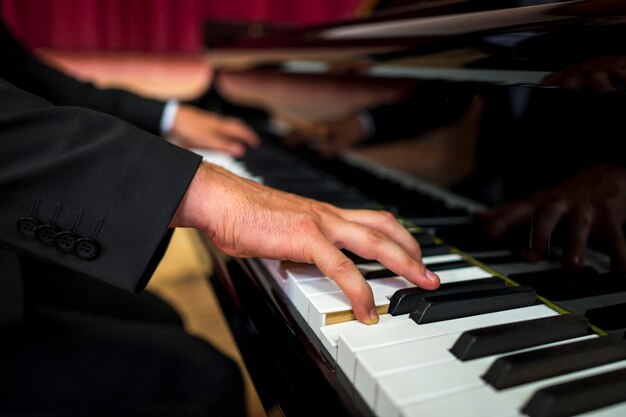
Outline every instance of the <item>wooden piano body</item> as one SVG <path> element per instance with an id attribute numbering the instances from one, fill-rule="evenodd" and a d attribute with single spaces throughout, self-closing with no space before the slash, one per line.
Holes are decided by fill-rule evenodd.
<path id="1" fill-rule="evenodd" d="M 513 254 L 528 242 L 528 229 L 522 228 L 501 241 L 488 240 L 472 221 L 474 214 L 489 206 L 520 197 L 557 182 L 591 163 L 626 164 L 618 142 L 625 132 L 621 115 L 626 111 L 625 78 L 616 77 L 625 58 L 626 8 L 619 2 L 591 1 L 435 1 L 334 24 L 296 30 L 275 31 L 261 38 L 243 38 L 222 47 L 214 47 L 206 54 L 217 70 L 217 85 L 224 96 L 242 105 L 263 107 L 274 119 L 248 120 L 263 132 L 264 145 L 236 163 L 272 186 L 347 207 L 389 208 L 421 236 L 434 236 L 435 252 L 456 256 L 455 262 L 468 262 L 477 280 L 494 276 L 511 286 L 524 283 L 536 290 L 538 304 L 555 315 L 574 313 L 589 320 L 586 338 L 609 334 L 623 339 L 626 325 L 626 276 L 609 273 L 611 266 L 603 242 L 591 241 L 585 273 L 574 274 L 560 267 L 558 239 L 553 244 L 553 252 L 537 264 L 524 263 Z M 409 395 L 386 408 L 401 395 L 389 391 L 395 382 L 377 382 L 372 399 L 356 381 L 355 371 L 338 358 L 342 350 L 332 343 L 350 342 L 350 335 L 333 336 L 331 316 L 311 298 L 303 300 L 306 290 L 292 282 L 299 273 L 311 273 L 316 284 L 325 285 L 322 278 L 299 266 L 259 259 L 233 259 L 223 256 L 205 241 L 215 261 L 213 285 L 264 405 L 268 408 L 278 406 L 286 416 L 333 416 L 440 415 L 447 399 L 457 403 L 454 415 L 490 415 L 490 411 L 462 401 L 487 388 L 467 388 L 421 400 Z M 365 109 L 403 102 L 413 105 L 394 116 L 393 123 L 413 125 L 407 140 L 364 146 L 334 158 L 321 158 L 308 146 L 286 151 L 280 145 L 283 124 L 307 126 L 325 123 Z M 626 409 L 620 399 L 616 405 L 589 412 L 588 416 L 617 416 Z M 494 416 L 534 414 L 517 403 L 509 414 L 493 411 Z M 393 293 L 387 288 L 379 290 L 384 310 Z M 548 85 L 545 81 L 550 74 L 561 74 L 562 85 Z M 357 368 L 365 354 L 354 353 Z M 598 74 L 604 74 L 605 85 L 596 81 Z M 425 373 L 424 386 L 435 374 Z"/>

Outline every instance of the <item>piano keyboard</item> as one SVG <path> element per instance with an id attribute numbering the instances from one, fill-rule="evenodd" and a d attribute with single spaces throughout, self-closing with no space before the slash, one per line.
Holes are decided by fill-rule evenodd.
<path id="1" fill-rule="evenodd" d="M 336 284 L 323 275 L 315 266 L 267 260 L 260 261 L 284 297 L 306 326 L 305 333 L 316 339 L 315 344 L 356 401 L 364 403 L 373 415 L 381 417 L 444 416 L 508 417 L 527 415 L 532 417 L 583 415 L 591 417 L 614 417 L 626 414 L 626 341 L 616 335 L 600 336 L 592 331 L 584 315 L 588 309 L 601 317 L 606 304 L 626 303 L 626 288 L 608 300 L 606 293 L 566 294 L 563 304 L 582 305 L 577 314 L 563 314 L 563 310 L 537 299 L 534 288 L 542 295 L 542 282 L 563 273 L 558 260 L 548 259 L 532 265 L 517 259 L 512 251 L 476 245 L 475 250 L 460 252 L 422 232 L 414 234 L 424 249 L 424 262 L 441 277 L 442 287 L 434 292 L 422 292 L 404 278 L 394 275 L 376 262 L 353 258 L 371 287 L 381 320 L 377 325 L 368 326 L 356 321 L 347 299 Z M 205 159 L 223 166 L 241 175 L 274 187 L 349 208 L 374 208 L 383 205 L 414 224 L 425 225 L 436 232 L 467 223 L 471 213 L 480 207 L 439 189 L 436 194 L 422 184 L 376 176 L 369 170 L 334 168 L 334 176 L 324 173 L 324 161 L 306 164 L 284 151 L 265 146 L 239 162 L 215 153 L 204 153 Z M 608 275 L 600 261 L 591 256 L 592 272 L 610 283 L 617 278 Z M 557 294 L 570 282 L 563 278 L 553 281 Z M 371 190 L 345 184 L 371 184 Z"/>

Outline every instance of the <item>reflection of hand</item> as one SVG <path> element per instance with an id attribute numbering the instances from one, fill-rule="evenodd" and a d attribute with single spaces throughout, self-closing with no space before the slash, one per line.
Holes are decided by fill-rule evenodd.
<path id="1" fill-rule="evenodd" d="M 559 86 L 566 88 L 581 90 L 585 89 L 603 91 L 624 91 L 626 88 L 626 57 L 620 56 L 602 56 L 595 57 L 577 64 L 566 67 L 551 74 L 544 78 L 543 84 Z"/>
<path id="2" fill-rule="evenodd" d="M 620 269 L 626 271 L 626 243 L 622 229 L 626 219 L 626 169 L 620 167 L 601 165 L 588 167 L 558 186 L 538 192 L 531 198 L 497 207 L 484 214 L 488 227 L 488 231 L 494 236 L 499 236 L 514 226 L 527 222 L 532 216 L 533 225 L 532 247 L 526 254 L 530 260 L 538 260 L 546 250 L 551 235 L 559 223 L 564 223 L 565 231 L 563 262 L 567 265 L 578 268 L 584 264 L 585 249 L 590 235 L 594 233 L 598 234 L 608 246 L 609 251 L 616 266 Z"/>
<path id="3" fill-rule="evenodd" d="M 378 321 L 371 289 L 355 266 L 338 248 L 345 248 L 365 258 L 378 260 L 396 273 L 403 276 L 420 287 L 434 290 L 439 284 L 438 277 L 423 266 L 420 261 L 420 248 L 411 236 L 390 213 L 364 210 L 346 210 L 305 198 L 271 189 L 262 185 L 236 176 L 211 164 L 203 163 L 195 176 L 172 221 L 171 226 L 194 227 L 206 233 L 215 245 L 229 255 L 243 257 L 261 257 L 310 263 L 315 263 L 323 273 L 336 282 L 350 300 L 357 318 L 366 323 L 374 323 Z"/>
<path id="4" fill-rule="evenodd" d="M 331 122 L 320 122 L 310 125 L 297 127 L 290 136 L 286 138 L 285 142 L 286 146 L 293 146 L 304 143 L 308 143 L 317 148 L 320 153 L 325 156 L 332 156 L 351 147 L 361 142 L 365 139 L 365 130 L 363 125 L 357 116 L 350 116 Z"/>
<path id="5" fill-rule="evenodd" d="M 200 148 L 224 151 L 236 157 L 242 156 L 246 150 L 245 146 L 256 146 L 260 140 L 254 131 L 238 119 L 225 117 L 187 105 L 181 105 L 176 115 L 172 131 L 181 146 L 189 148 Z"/>

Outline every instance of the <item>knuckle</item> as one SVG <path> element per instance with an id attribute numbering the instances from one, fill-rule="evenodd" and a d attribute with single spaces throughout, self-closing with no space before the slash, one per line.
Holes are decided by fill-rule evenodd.
<path id="1" fill-rule="evenodd" d="M 387 241 L 387 237 L 380 232 L 372 229 L 367 228 L 369 229 L 365 229 L 366 238 L 369 242 L 371 244 L 377 245 Z"/>
<path id="2" fill-rule="evenodd" d="M 334 266 L 334 272 L 339 276 L 347 274 L 352 272 L 355 268 L 355 264 L 350 259 L 346 258 L 340 261 L 336 264 Z"/>
<path id="3" fill-rule="evenodd" d="M 381 211 L 380 210 L 379 215 L 384 221 L 389 222 L 397 222 L 396 218 L 391 212 L 387 211 Z"/>
<path id="4" fill-rule="evenodd" d="M 296 231 L 307 234 L 312 236 L 319 233 L 319 227 L 317 223 L 313 217 L 307 214 L 303 214 L 296 217 L 293 222 L 293 226 Z"/>

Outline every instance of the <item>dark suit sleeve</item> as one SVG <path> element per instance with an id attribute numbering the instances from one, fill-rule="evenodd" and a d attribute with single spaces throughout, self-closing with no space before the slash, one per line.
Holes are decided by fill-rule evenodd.
<path id="1" fill-rule="evenodd" d="M 156 266 L 163 248 L 163 240 L 168 234 L 168 225 L 201 161 L 199 156 L 170 144 L 117 118 L 81 108 L 55 106 L 0 79 L 0 245 L 10 250 L 52 263 L 130 290 L 138 291 L 142 289 Z M 73 232 L 77 238 L 94 240 L 100 247 L 99 255 L 92 259 L 83 259 L 77 251 L 63 251 L 56 241 L 49 245 L 37 235 L 29 237 L 27 231 L 17 227 L 23 217 L 37 218 L 41 224 L 56 227 L 58 232 Z"/>
<path id="2" fill-rule="evenodd" d="M 118 89 L 97 89 L 93 84 L 79 81 L 51 67 L 35 57 L 16 40 L 0 19 L 0 77 L 23 90 L 39 96 L 54 104 L 84 107 L 121 118 L 154 134 L 160 134 L 160 122 L 164 106 L 163 102 L 146 98 Z"/>

